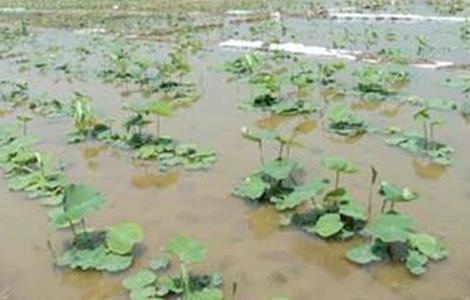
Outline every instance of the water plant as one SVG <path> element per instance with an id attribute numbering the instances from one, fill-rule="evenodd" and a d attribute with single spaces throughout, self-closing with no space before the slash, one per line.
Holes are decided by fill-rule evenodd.
<path id="1" fill-rule="evenodd" d="M 203 262 L 206 256 L 207 251 L 203 244 L 197 241 L 188 238 L 184 236 L 176 236 L 168 241 L 162 248 L 162 251 L 171 256 L 176 257 L 179 263 L 179 269 L 177 274 L 160 274 L 170 267 L 168 258 L 164 257 L 160 259 L 152 261 L 148 269 L 142 270 L 124 279 L 123 286 L 129 291 L 131 299 L 173 299 L 174 296 L 184 300 L 221 300 L 224 298 L 223 293 L 220 287 L 223 281 L 221 276 L 215 273 L 210 275 L 200 274 L 195 274 L 191 269 L 193 265 Z"/>
<path id="2" fill-rule="evenodd" d="M 441 118 L 432 116 L 430 108 L 424 107 L 416 112 L 412 118 L 422 127 L 422 134 L 418 134 L 413 132 L 404 132 L 400 130 L 396 131 L 390 133 L 386 141 L 387 144 L 399 147 L 410 152 L 423 154 L 429 157 L 433 163 L 445 166 L 451 164 L 451 156 L 454 150 L 450 147 L 435 140 L 435 128 L 445 124 L 445 120 Z"/>
<path id="3" fill-rule="evenodd" d="M 398 88 L 405 83 L 409 81 L 409 73 L 403 70 L 395 68 L 386 68 L 375 65 L 370 65 L 365 67 L 364 67 L 354 73 L 357 79 L 357 83 L 356 88 L 364 99 L 370 101 L 382 101 L 391 96 L 397 93 Z"/>
<path id="4" fill-rule="evenodd" d="M 66 251 L 59 256 L 56 263 L 59 266 L 85 270 L 93 269 L 98 270 L 104 270 L 110 272 L 116 272 L 124 270 L 131 266 L 133 259 L 132 251 L 135 245 L 143 241 L 143 234 L 142 230 L 138 224 L 127 222 L 121 223 L 100 231 L 95 231 L 87 227 L 85 221 L 85 217 L 89 212 L 98 210 L 104 205 L 104 198 L 94 189 L 86 185 L 74 184 L 70 184 L 65 189 L 63 201 L 60 205 L 52 210 L 49 215 L 53 224 L 57 228 L 69 227 L 73 236 L 71 244 L 67 246 Z"/>
<path id="5" fill-rule="evenodd" d="M 426 273 L 426 266 L 429 260 L 438 261 L 444 259 L 448 255 L 446 247 L 434 237 L 430 235 L 415 232 L 415 220 L 410 216 L 396 211 L 395 206 L 396 203 L 405 203 L 416 199 L 417 195 L 409 189 L 402 189 L 390 183 L 383 182 L 379 192 L 383 199 L 382 211 L 366 229 L 366 243 L 351 249 L 347 253 L 347 258 L 354 263 L 361 265 L 365 265 L 376 262 L 382 261 L 401 262 L 405 264 L 411 274 L 418 276 Z M 390 203 L 390 211 L 384 212 L 385 205 Z"/>
<path id="6" fill-rule="evenodd" d="M 347 174 L 353 174 L 357 172 L 358 172 L 358 170 L 356 166 L 347 160 L 340 157 L 328 156 L 324 156 L 321 161 L 322 165 L 331 170 L 335 172 L 335 189 L 338 189 L 340 186 L 340 176 L 342 173 Z"/>
<path id="7" fill-rule="evenodd" d="M 30 115 L 24 114 L 17 116 L 17 120 L 22 124 L 23 131 L 23 135 L 26 136 L 27 134 L 27 124 L 33 119 Z"/>
<path id="8" fill-rule="evenodd" d="M 79 143 L 84 141 L 88 138 L 92 138 L 103 139 L 109 135 L 110 131 L 109 125 L 104 121 L 100 120 L 92 106 L 92 99 L 84 94 L 77 92 L 76 91 L 71 102 L 69 113 L 74 123 L 75 130 L 67 134 L 67 142 L 72 144 L 75 143 Z"/>
<path id="9" fill-rule="evenodd" d="M 229 73 L 233 75 L 237 79 L 247 78 L 257 72 L 262 64 L 262 60 L 257 54 L 249 53 L 241 56 L 231 61 L 226 62 L 224 65 L 224 70 Z"/>
<path id="10" fill-rule="evenodd" d="M 355 114 L 344 105 L 338 104 L 329 110 L 327 114 L 327 122 L 328 130 L 338 135 L 352 137 L 357 136 L 363 134 L 367 132 L 367 125 L 365 121 L 361 118 Z"/>

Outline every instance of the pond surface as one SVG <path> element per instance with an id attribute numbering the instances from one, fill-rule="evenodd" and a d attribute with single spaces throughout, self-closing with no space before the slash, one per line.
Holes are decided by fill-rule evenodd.
<path id="1" fill-rule="evenodd" d="M 29 134 L 42 138 L 37 147 L 63 163 L 67 179 L 96 187 L 107 199 L 104 209 L 89 216 L 88 223 L 99 229 L 123 221 L 138 222 L 145 230 L 145 241 L 137 250 L 138 255 L 133 269 L 138 270 L 157 255 L 162 244 L 175 235 L 182 234 L 201 241 L 209 248 L 208 260 L 196 270 L 218 271 L 224 278 L 226 295 L 230 295 L 233 283 L 238 284 L 238 294 L 227 299 L 268 299 L 282 295 L 298 300 L 322 299 L 329 300 L 412 300 L 468 300 L 470 296 L 470 237 L 468 233 L 470 205 L 470 123 L 456 112 L 442 112 L 448 123 L 437 131 L 438 138 L 455 149 L 452 166 L 444 167 L 431 164 L 425 159 L 386 145 L 382 136 L 372 133 L 355 140 L 343 141 L 326 134 L 318 117 L 272 117 L 267 114 L 247 113 L 237 109 L 237 102 L 251 95 L 246 85 L 229 81 L 219 67 L 225 60 L 235 58 L 240 53 L 219 49 L 214 42 L 208 42 L 206 50 L 192 61 L 195 67 L 192 77 L 202 85 L 203 96 L 194 105 L 178 111 L 173 118 L 162 120 L 161 131 L 185 141 L 193 141 L 217 150 L 217 164 L 205 172 L 174 169 L 162 174 L 154 163 L 133 161 L 129 153 L 92 141 L 77 145 L 66 145 L 65 134 L 73 127 L 69 118 L 35 118 L 29 126 Z M 420 200 L 404 206 L 402 210 L 416 217 L 419 231 L 433 233 L 445 243 L 449 250 L 449 259 L 430 265 L 428 273 L 420 278 L 413 278 L 401 264 L 379 264 L 364 268 L 357 267 L 346 260 L 344 253 L 357 242 L 326 242 L 296 230 L 279 228 L 279 215 L 271 207 L 250 205 L 230 195 L 233 186 L 259 165 L 256 145 L 248 143 L 241 137 L 240 130 L 243 126 L 276 128 L 285 133 L 300 127 L 297 141 L 303 146 L 292 148 L 292 155 L 303 164 L 308 178 L 331 176 L 320 164 L 321 154 L 340 155 L 354 162 L 362 169 L 359 174 L 343 178 L 353 197 L 365 206 L 369 179 L 369 165 L 376 166 L 381 179 L 412 188 L 420 194 Z M 55 231 L 48 222 L 47 211 L 20 193 L 9 192 L 5 182 L 0 180 L 0 290 L 7 290 L 12 300 L 84 299 L 127 299 L 127 294 L 121 284 L 124 274 L 112 275 L 64 270 L 53 267 L 53 257 L 47 245 L 49 239 L 55 249 L 61 250 L 69 234 Z M 122 104 L 142 96 L 137 93 L 127 96 L 125 91 L 134 87 L 117 87 L 102 83 L 84 72 L 85 80 L 60 81 L 61 75 L 33 70 L 20 73 L 14 58 L 0 62 L 0 78 L 27 80 L 32 92 L 45 92 L 66 102 L 76 90 L 88 94 L 102 113 L 119 125 L 125 117 Z M 460 91 L 445 84 L 445 79 L 460 73 L 452 70 L 422 70 L 409 68 L 413 81 L 402 90 L 402 94 L 464 101 Z M 350 101 L 354 110 L 374 126 L 383 127 L 395 125 L 405 129 L 414 129 L 413 108 L 392 103 L 365 104 L 354 96 L 347 96 L 343 101 Z M 40 30 L 35 41 L 20 48 L 31 55 L 58 44 L 64 57 L 73 57 L 72 47 L 83 44 L 100 45 L 112 42 L 106 38 L 95 39 L 61 30 Z M 298 29 L 297 37 L 308 44 L 330 46 L 329 36 L 318 35 L 326 30 L 338 30 L 320 20 L 309 33 L 308 25 L 297 25 L 293 19 L 291 25 Z M 436 44 L 455 49 L 438 58 L 469 63 L 467 53 L 452 42 L 443 40 L 446 35 L 437 32 Z M 422 30 L 423 34 L 435 34 L 427 25 L 401 26 L 388 24 L 380 29 L 397 31 L 399 36 Z M 158 59 L 168 51 L 167 45 L 146 42 L 144 54 Z M 0 124 L 14 123 L 18 110 L 1 116 Z M 75 65 L 86 70 L 92 69 L 99 58 Z M 267 146 L 265 155 L 273 155 L 277 149 Z M 214 32 L 214 41 L 228 34 Z M 347 63 L 350 70 L 357 68 L 360 63 Z M 378 211 L 380 203 L 377 196 L 373 210 Z M 343 81 L 348 82 L 352 77 L 344 75 Z M 305 58 L 314 62 L 318 58 Z"/>

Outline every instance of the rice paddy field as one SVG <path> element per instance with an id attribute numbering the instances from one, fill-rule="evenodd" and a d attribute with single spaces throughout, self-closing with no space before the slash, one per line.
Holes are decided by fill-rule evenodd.
<path id="1" fill-rule="evenodd" d="M 342 1 L 196 0 L 0 0 L 0 291 L 0 300 L 177 300 L 470 300 L 470 152 L 470 3 L 466 0 L 346 0 Z"/>

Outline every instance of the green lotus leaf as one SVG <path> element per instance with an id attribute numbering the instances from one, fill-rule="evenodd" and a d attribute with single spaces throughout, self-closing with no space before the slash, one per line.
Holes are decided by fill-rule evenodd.
<path id="1" fill-rule="evenodd" d="M 202 262 L 205 258 L 206 254 L 206 250 L 205 246 L 201 243 L 197 241 L 187 238 L 183 236 L 177 236 L 168 241 L 163 247 L 163 250 L 167 253 L 175 255 L 183 262 L 188 264 Z"/>
<path id="2" fill-rule="evenodd" d="M 253 176 L 247 177 L 244 182 L 234 187 L 233 192 L 232 192 L 235 196 L 252 200 L 257 200 L 261 198 L 265 192 L 269 189 L 270 185 L 263 180 L 260 176 L 254 175 Z"/>
<path id="3" fill-rule="evenodd" d="M 421 253 L 433 260 L 440 260 L 446 258 L 448 254 L 448 252 L 444 245 L 435 238 L 427 234 L 409 234 L 409 241 L 412 247 L 416 249 Z"/>
<path id="4" fill-rule="evenodd" d="M 214 288 L 204 288 L 203 290 L 194 292 L 190 295 L 190 299 L 193 300 L 223 300 L 224 298 L 223 293 L 220 289 Z"/>
<path id="5" fill-rule="evenodd" d="M 291 176 L 293 172 L 299 169 L 299 164 L 293 160 L 287 159 L 280 160 L 276 160 L 265 164 L 259 169 L 259 172 L 272 178 L 278 181 L 287 179 Z"/>
<path id="6" fill-rule="evenodd" d="M 150 101 L 138 101 L 126 106 L 126 109 L 136 113 L 154 114 L 159 116 L 166 117 L 170 117 L 173 113 L 173 107 L 169 102 L 156 100 Z"/>
<path id="7" fill-rule="evenodd" d="M 57 263 L 60 266 L 67 266 L 73 269 L 77 269 L 88 270 L 93 269 L 101 271 L 116 272 L 124 270 L 130 267 L 132 263 L 132 256 L 122 256 L 110 253 L 109 254 L 104 246 L 100 246 L 94 249 L 79 249 L 73 248 L 67 251 L 58 258 Z"/>
<path id="8" fill-rule="evenodd" d="M 379 193 L 383 196 L 385 201 L 390 202 L 409 202 L 414 200 L 418 198 L 418 195 L 414 192 L 407 188 L 402 189 L 390 183 L 386 182 L 382 182 L 380 188 Z"/>
<path id="9" fill-rule="evenodd" d="M 283 210 L 292 209 L 296 207 L 304 202 L 313 198 L 317 196 L 322 193 L 325 187 L 328 183 L 328 181 L 322 180 L 314 180 L 309 183 L 303 186 L 297 187 L 290 193 L 286 196 L 276 201 L 275 206 L 277 210 Z"/>
<path id="10" fill-rule="evenodd" d="M 344 105 L 338 105 L 330 110 L 327 116 L 329 129 L 333 132 L 345 136 L 355 136 L 366 132 L 367 128 L 365 121 L 355 114 Z"/>
<path id="11" fill-rule="evenodd" d="M 157 277 L 152 271 L 148 270 L 142 270 L 137 273 L 130 276 L 123 280 L 123 285 L 126 289 L 130 290 L 134 290 L 141 289 L 147 286 L 152 284 L 156 281 Z"/>
<path id="12" fill-rule="evenodd" d="M 348 201 L 345 203 L 341 203 L 339 207 L 339 213 L 344 216 L 346 216 L 352 218 L 356 220 L 366 221 L 367 219 L 367 214 L 363 206 L 353 201 Z"/>
<path id="13" fill-rule="evenodd" d="M 158 299 L 160 298 L 155 298 L 157 293 L 156 287 L 152 286 L 148 286 L 146 287 L 140 288 L 132 290 L 131 289 L 130 298 L 133 300 L 153 300 Z"/>
<path id="14" fill-rule="evenodd" d="M 408 255 L 406 259 L 406 265 L 408 269 L 413 275 L 417 275 L 418 276 L 423 274 L 427 271 L 425 267 L 428 261 L 428 258 L 417 251 L 412 250 L 408 252 Z"/>
<path id="15" fill-rule="evenodd" d="M 170 264 L 171 263 L 169 258 L 167 257 L 163 257 L 155 259 L 154 259 L 150 261 L 150 265 L 149 266 L 151 270 L 155 271 L 159 271 L 164 270 L 169 268 Z"/>
<path id="16" fill-rule="evenodd" d="M 334 171 L 345 173 L 355 173 L 358 171 L 357 167 L 353 164 L 344 159 L 339 157 L 327 156 L 322 158 L 322 164 L 327 168 Z"/>
<path id="17" fill-rule="evenodd" d="M 52 210 L 49 215 L 54 225 L 59 228 L 66 224 L 71 220 L 80 220 L 87 212 L 95 210 L 99 210 L 104 203 L 104 199 L 94 188 L 84 185 L 71 184 L 65 188 L 63 208 L 56 210 Z"/>
<path id="18" fill-rule="evenodd" d="M 386 243 L 399 242 L 406 242 L 411 231 L 414 226 L 414 222 L 413 218 L 407 215 L 401 214 L 381 214 L 369 228 L 370 233 L 375 237 Z"/>
<path id="19" fill-rule="evenodd" d="M 331 237 L 340 232 L 344 226 L 344 224 L 341 220 L 340 215 L 335 213 L 327 213 L 319 218 L 312 230 L 307 230 L 310 232 L 312 231 L 324 238 Z"/>
<path id="20" fill-rule="evenodd" d="M 242 136 L 246 139 L 255 142 L 260 142 L 264 140 L 277 140 L 275 139 L 279 136 L 278 135 L 274 130 L 266 130 L 262 129 L 262 130 L 255 129 L 251 129 L 246 127 L 242 127 Z"/>
<path id="21" fill-rule="evenodd" d="M 371 245 L 361 245 L 359 246 L 351 249 L 347 252 L 346 257 L 351 261 L 357 264 L 364 265 L 374 262 L 380 261 L 381 257 L 377 255 L 373 252 L 373 246 Z"/>
<path id="22" fill-rule="evenodd" d="M 108 247 L 112 251 L 117 254 L 123 255 L 127 254 L 131 252 L 135 244 L 143 241 L 144 235 L 142 229 L 138 224 L 126 222 L 112 227 L 106 232 L 106 243 Z"/>

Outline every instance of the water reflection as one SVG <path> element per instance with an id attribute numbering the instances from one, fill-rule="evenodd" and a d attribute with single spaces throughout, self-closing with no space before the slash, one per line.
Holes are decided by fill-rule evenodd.
<path id="1" fill-rule="evenodd" d="M 76 288 L 80 293 L 80 299 L 85 300 L 94 300 L 111 299 L 121 294 L 125 294 L 125 292 L 121 285 L 119 280 L 116 280 L 111 277 L 105 276 L 99 272 L 80 272 L 69 270 L 64 270 L 61 274 L 61 281 L 64 285 Z"/>
<path id="2" fill-rule="evenodd" d="M 160 188 L 166 188 L 176 183 L 179 177 L 180 172 L 176 170 L 171 171 L 163 174 L 157 174 L 150 172 L 146 171 L 143 173 L 132 176 L 131 182 L 133 186 L 139 189 Z"/>
<path id="3" fill-rule="evenodd" d="M 261 206 L 256 210 L 248 215 L 248 221 L 249 227 L 254 236 L 258 239 L 266 239 L 270 237 L 274 233 L 278 230 L 279 224 L 279 218 L 278 214 L 272 206 Z"/>
<path id="4" fill-rule="evenodd" d="M 420 160 L 416 158 L 412 160 L 412 164 L 416 175 L 423 179 L 437 180 L 438 179 L 443 175 L 446 169 L 445 167 L 437 164 L 431 163 L 428 161 L 420 161 Z"/>
<path id="5" fill-rule="evenodd" d="M 342 278 L 348 276 L 358 266 L 354 266 L 345 259 L 345 252 L 352 247 L 351 242 L 325 242 L 321 240 L 310 237 L 306 237 L 305 239 L 297 239 L 293 241 L 292 247 L 292 251 L 307 263 L 313 263 L 333 275 L 337 278 Z"/>

